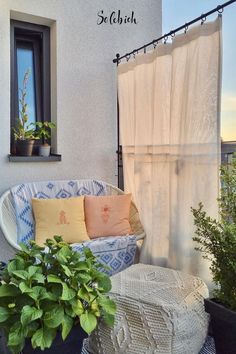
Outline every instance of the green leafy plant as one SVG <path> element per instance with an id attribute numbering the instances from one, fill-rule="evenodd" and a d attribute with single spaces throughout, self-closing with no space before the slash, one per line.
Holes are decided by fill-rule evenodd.
<path id="1" fill-rule="evenodd" d="M 196 235 L 192 238 L 200 245 L 195 248 L 203 253 L 203 257 L 211 261 L 211 265 L 210 269 L 212 273 L 214 282 L 216 283 L 217 287 L 214 293 L 216 299 L 225 306 L 233 310 L 236 310 L 236 158 L 234 157 L 231 164 L 222 166 L 221 169 L 221 195 L 218 200 L 219 210 L 219 221 L 207 215 L 203 208 L 203 204 L 201 202 L 198 209 L 191 208 L 194 218 L 194 222 L 196 226 Z"/>
<path id="2" fill-rule="evenodd" d="M 0 272 L 0 326 L 5 332 L 10 350 L 15 354 L 19 353 L 24 347 L 26 338 L 31 338 L 32 347 L 44 349 L 50 347 L 59 330 L 64 341 L 74 325 L 79 324 L 89 334 L 96 328 L 98 319 L 101 315 L 108 325 L 113 325 L 116 305 L 106 294 L 111 288 L 110 278 L 104 273 L 100 271 L 101 265 L 93 254 L 90 249 L 84 247 L 81 253 L 72 250 L 71 246 L 64 242 L 60 236 L 54 236 L 54 240 L 48 239 L 45 244 L 46 248 L 37 246 L 32 240 L 29 247 L 21 243 L 22 250 L 18 252 L 12 260 Z"/>
<path id="3" fill-rule="evenodd" d="M 28 140 L 35 139 L 35 128 L 33 123 L 28 124 L 28 116 L 27 109 L 28 111 L 28 106 L 26 102 L 27 89 L 27 85 L 29 78 L 30 74 L 30 70 L 29 69 L 25 72 L 22 85 L 22 88 L 19 89 L 19 116 L 17 119 L 16 125 L 13 129 L 14 137 L 15 140 Z"/>
<path id="4" fill-rule="evenodd" d="M 35 137 L 39 139 L 42 139 L 43 143 L 47 145 L 47 141 L 51 136 L 51 129 L 55 128 L 56 126 L 56 124 L 52 122 L 47 122 L 47 121 L 45 122 L 36 122 L 35 125 L 36 126 Z"/>

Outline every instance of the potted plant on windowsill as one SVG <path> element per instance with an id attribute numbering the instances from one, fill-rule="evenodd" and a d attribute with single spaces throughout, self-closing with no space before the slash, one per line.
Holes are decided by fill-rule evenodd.
<path id="1" fill-rule="evenodd" d="M 34 241 L 28 246 L 21 244 L 22 248 L 0 273 L 0 327 L 4 330 L 7 340 L 8 346 L 12 353 L 17 354 L 21 351 L 25 354 L 37 354 L 42 352 L 46 354 L 55 354 L 59 353 L 76 354 L 81 352 L 82 342 L 86 333 L 90 334 L 96 327 L 98 319 L 102 316 L 108 325 L 112 325 L 114 321 L 114 316 L 116 309 L 115 303 L 106 294 L 111 288 L 111 283 L 109 277 L 100 271 L 101 265 L 89 249 L 85 247 L 82 253 L 76 252 L 58 236 L 54 236 L 54 240 L 47 240 L 45 244 L 46 248 L 37 246 Z"/>
<path id="2" fill-rule="evenodd" d="M 20 94 L 19 101 L 19 116 L 17 120 L 16 125 L 13 129 L 14 139 L 15 145 L 16 155 L 23 156 L 32 156 L 33 146 L 36 138 L 35 134 L 35 130 L 34 123 L 28 123 L 28 116 L 27 112 L 28 106 L 26 102 L 27 89 L 27 85 L 30 73 L 29 68 L 24 75 L 23 81 L 22 88 L 19 89 Z"/>
<path id="3" fill-rule="evenodd" d="M 231 354 L 236 353 L 236 258 L 236 158 L 234 157 L 232 163 L 221 167 L 221 194 L 218 200 L 219 208 L 219 221 L 209 217 L 203 209 L 201 202 L 198 209 L 192 209 L 194 220 L 196 227 L 196 236 L 192 239 L 200 245 L 195 248 L 203 253 L 203 257 L 211 261 L 211 265 L 210 269 L 217 287 L 214 293 L 214 299 L 205 299 L 205 308 L 211 317 L 211 323 L 216 346 L 216 352 L 222 354 Z"/>
<path id="4" fill-rule="evenodd" d="M 39 155 L 42 156 L 46 157 L 50 155 L 50 151 L 51 147 L 47 141 L 50 139 L 51 135 L 51 129 L 55 128 L 56 126 L 56 124 L 52 122 L 48 122 L 47 121 L 43 122 L 36 122 L 35 124 L 36 128 L 35 135 L 38 139 L 42 139 L 42 144 L 39 145 Z"/>

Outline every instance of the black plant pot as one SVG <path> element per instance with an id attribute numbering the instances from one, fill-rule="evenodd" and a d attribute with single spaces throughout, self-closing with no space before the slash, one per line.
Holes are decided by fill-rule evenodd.
<path id="1" fill-rule="evenodd" d="M 16 155 L 21 156 L 31 156 L 32 154 L 34 142 L 34 140 L 17 140 L 16 143 Z"/>
<path id="2" fill-rule="evenodd" d="M 53 342 L 52 347 L 43 351 L 39 349 L 33 349 L 31 345 L 31 341 L 27 340 L 24 348 L 22 353 L 25 354 L 81 354 L 82 349 L 83 345 L 83 341 L 87 336 L 87 335 L 82 329 L 80 326 L 74 326 L 65 341 L 62 340 L 60 332 L 58 332 L 56 337 Z"/>
<path id="3" fill-rule="evenodd" d="M 205 310 L 209 313 L 211 317 L 211 321 L 212 333 L 215 343 L 216 349 L 216 354 L 236 354 L 236 312 L 228 309 L 222 305 L 214 299 L 204 299 L 205 306 Z"/>

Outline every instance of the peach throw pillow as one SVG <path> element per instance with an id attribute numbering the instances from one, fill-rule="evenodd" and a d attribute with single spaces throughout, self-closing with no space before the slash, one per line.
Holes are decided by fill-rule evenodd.
<path id="1" fill-rule="evenodd" d="M 86 230 L 84 212 L 84 198 L 83 196 L 77 197 L 57 199 L 32 199 L 32 206 L 36 225 L 35 228 L 35 242 L 40 245 L 43 245 L 47 238 L 53 238 L 54 235 L 62 236 L 64 241 L 70 243 L 76 243 L 89 240 L 89 238 Z"/>
<path id="2" fill-rule="evenodd" d="M 94 238 L 104 236 L 111 236 L 126 235 L 132 233 L 129 221 L 129 217 L 131 200 L 131 194 L 126 194 L 124 195 L 98 196 L 85 196 L 85 220 L 88 234 L 90 238 Z"/>

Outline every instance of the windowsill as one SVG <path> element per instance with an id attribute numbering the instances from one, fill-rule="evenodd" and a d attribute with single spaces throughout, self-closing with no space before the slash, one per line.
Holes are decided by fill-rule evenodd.
<path id="1" fill-rule="evenodd" d="M 9 162 L 52 162 L 61 161 L 61 155 L 59 154 L 51 154 L 50 156 L 46 157 L 34 155 L 30 156 L 19 156 L 8 154 Z"/>

